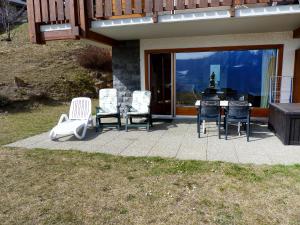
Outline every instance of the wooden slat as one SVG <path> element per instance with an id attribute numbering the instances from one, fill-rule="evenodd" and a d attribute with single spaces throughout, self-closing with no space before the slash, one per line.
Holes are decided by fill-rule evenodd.
<path id="1" fill-rule="evenodd" d="M 64 6 L 65 18 L 66 20 L 70 20 L 70 5 L 69 7 L 70 0 L 65 0 L 65 6 L 64 4 L 65 8 Z"/>
<path id="2" fill-rule="evenodd" d="M 94 17 L 94 13 L 93 0 L 87 0 L 87 14 L 89 19 L 95 18 Z"/>
<path id="3" fill-rule="evenodd" d="M 42 16 L 42 22 L 43 22 L 47 23 L 49 20 L 48 5 L 48 0 L 41 0 L 41 4 Z"/>
<path id="4" fill-rule="evenodd" d="M 57 18 L 56 13 L 56 2 L 55 0 L 51 0 L 49 1 L 49 5 L 50 21 L 52 22 L 56 22 Z"/>
<path id="5" fill-rule="evenodd" d="M 145 13 L 149 13 L 153 12 L 153 0 L 145 0 L 144 11 Z"/>
<path id="6" fill-rule="evenodd" d="M 223 0 L 223 1 L 222 5 L 225 6 L 231 6 L 233 2 L 231 1 L 233 0 Z"/>
<path id="7" fill-rule="evenodd" d="M 35 21 L 36 23 L 40 23 L 42 21 L 41 18 L 41 11 L 40 0 L 34 0 L 34 5 L 35 17 Z"/>
<path id="8" fill-rule="evenodd" d="M 125 6 L 124 13 L 127 14 L 125 15 L 132 14 L 132 1 L 130 0 L 125 0 Z"/>
<path id="9" fill-rule="evenodd" d="M 104 13 L 103 8 L 103 1 L 105 0 L 96 0 L 96 17 L 99 17 L 97 18 L 102 17 L 103 17 L 103 11 Z"/>
<path id="10" fill-rule="evenodd" d="M 185 0 L 177 0 L 176 10 L 177 8 L 177 10 L 181 10 L 185 9 Z"/>
<path id="11" fill-rule="evenodd" d="M 122 15 L 122 1 L 120 0 L 114 0 L 113 2 L 113 6 L 114 16 L 118 16 Z"/>
<path id="12" fill-rule="evenodd" d="M 219 0 L 211 0 L 210 7 L 216 7 L 220 6 L 220 4 Z"/>
<path id="13" fill-rule="evenodd" d="M 61 21 L 64 20 L 64 5 L 63 0 L 56 0 L 57 4 L 57 19 Z"/>
<path id="14" fill-rule="evenodd" d="M 154 0 L 154 8 L 155 12 L 162 12 L 163 10 L 163 1 L 161 0 Z"/>
<path id="15" fill-rule="evenodd" d="M 70 16 L 69 21 L 71 25 L 73 31 L 73 29 L 75 29 L 76 24 L 77 26 L 76 21 L 76 12 L 75 7 L 75 3 L 74 1 L 76 0 L 69 0 L 69 14 Z"/>
<path id="16" fill-rule="evenodd" d="M 75 39 L 78 38 L 74 35 L 73 35 L 71 30 L 64 30 L 62 31 L 58 31 L 42 32 L 41 34 L 41 38 L 43 42 L 47 41 L 58 40 Z"/>
<path id="17" fill-rule="evenodd" d="M 39 41 L 39 39 L 37 35 L 37 28 L 35 23 L 35 19 L 34 8 L 33 0 L 27 0 L 27 11 L 28 17 L 29 31 L 29 35 L 31 43 L 38 43 Z"/>
<path id="18" fill-rule="evenodd" d="M 200 8 L 204 8 L 208 7 L 208 0 L 200 0 L 199 2 L 199 6 Z"/>
<path id="19" fill-rule="evenodd" d="M 257 0 L 245 0 L 245 4 L 256 4 L 257 2 Z"/>
<path id="20" fill-rule="evenodd" d="M 139 13 L 137 14 L 142 13 L 142 0 L 134 0 L 134 13 Z"/>
<path id="21" fill-rule="evenodd" d="M 170 11 L 174 10 L 174 1 L 172 0 L 166 0 L 166 5 L 165 9 L 166 11 Z"/>
<path id="22" fill-rule="evenodd" d="M 80 32 L 81 37 L 86 37 L 89 30 L 89 27 L 87 19 L 87 15 L 85 14 L 86 10 L 86 7 L 85 0 L 78 0 L 79 12 L 79 19 L 80 29 L 79 34 Z"/>
<path id="23" fill-rule="evenodd" d="M 105 0 L 104 3 L 104 15 L 107 17 L 112 16 L 112 1 L 110 0 Z"/>
<path id="24" fill-rule="evenodd" d="M 187 4 L 188 8 L 188 9 L 192 9 L 196 8 L 196 0 L 188 0 L 188 6 Z"/>

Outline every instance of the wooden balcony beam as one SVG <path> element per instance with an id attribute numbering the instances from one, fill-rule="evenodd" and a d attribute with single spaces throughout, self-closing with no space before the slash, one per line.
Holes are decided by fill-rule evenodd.
<path id="1" fill-rule="evenodd" d="M 92 31 L 88 31 L 88 32 L 85 38 L 89 40 L 96 41 L 94 42 L 98 42 L 111 46 L 117 46 L 119 43 L 120 42 L 116 40 L 111 38 L 98 33 Z"/>
<path id="2" fill-rule="evenodd" d="M 300 27 L 296 29 L 293 31 L 293 38 L 300 38 Z"/>

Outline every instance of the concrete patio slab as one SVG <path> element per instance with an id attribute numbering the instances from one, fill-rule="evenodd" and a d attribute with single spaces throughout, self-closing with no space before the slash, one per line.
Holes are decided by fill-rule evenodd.
<path id="1" fill-rule="evenodd" d="M 217 133 L 217 128 L 215 123 L 207 123 L 207 134 L 201 134 L 200 140 L 197 136 L 195 119 L 186 119 L 185 120 L 163 121 L 156 121 L 153 127 L 149 133 L 144 129 L 131 129 L 127 132 L 107 128 L 97 134 L 93 128 L 88 130 L 85 140 L 78 140 L 74 137 L 70 136 L 60 138 L 54 142 L 50 140 L 47 132 L 9 144 L 8 147 L 20 147 L 32 149 L 37 148 L 41 148 L 55 150 L 78 150 L 88 152 L 95 152 L 126 156 L 135 156 L 140 157 L 151 156 L 155 156 L 180 159 L 181 160 L 201 160 L 222 161 L 235 163 L 268 164 L 291 164 L 300 163 L 300 146 L 284 146 L 278 138 L 268 129 L 266 124 L 260 123 L 254 123 L 252 126 L 252 132 L 250 142 L 247 142 L 244 131 L 239 137 L 236 126 L 231 126 L 227 142 L 225 139 L 223 129 L 221 129 L 222 134 L 219 140 Z"/>

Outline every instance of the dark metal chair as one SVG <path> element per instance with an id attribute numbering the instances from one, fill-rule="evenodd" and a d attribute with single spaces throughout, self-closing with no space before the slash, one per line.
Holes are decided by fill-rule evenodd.
<path id="1" fill-rule="evenodd" d="M 220 105 L 220 101 L 218 100 L 202 100 L 198 109 L 197 118 L 197 127 L 198 137 L 200 138 L 200 129 L 203 122 L 204 121 L 208 122 L 213 121 L 217 123 L 218 129 L 218 134 L 220 139 L 220 128 L 221 118 Z"/>
<path id="2" fill-rule="evenodd" d="M 248 101 L 229 101 L 228 106 L 225 111 L 225 117 L 224 121 L 225 129 L 225 138 L 227 141 L 228 131 L 228 127 L 229 123 L 238 123 L 238 124 L 242 123 L 243 125 L 246 124 L 247 141 L 249 141 L 250 131 L 250 117 L 251 109 L 249 105 Z"/>

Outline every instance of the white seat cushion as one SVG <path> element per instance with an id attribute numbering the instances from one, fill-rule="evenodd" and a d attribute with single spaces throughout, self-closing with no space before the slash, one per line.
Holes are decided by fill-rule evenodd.
<path id="1" fill-rule="evenodd" d="M 140 114 L 147 114 L 149 113 L 149 109 L 151 98 L 151 92 L 149 91 L 134 91 L 133 93 L 132 102 L 132 106 L 133 110 L 130 110 L 132 111 L 127 113 L 130 114 L 130 112 L 133 116 L 133 112 L 135 115 Z"/>
<path id="2" fill-rule="evenodd" d="M 115 114 L 118 112 L 117 108 L 118 104 L 117 97 L 117 90 L 115 89 L 101 89 L 99 93 L 99 97 L 100 115 L 106 115 Z M 102 114 L 103 113 L 105 114 Z"/>

